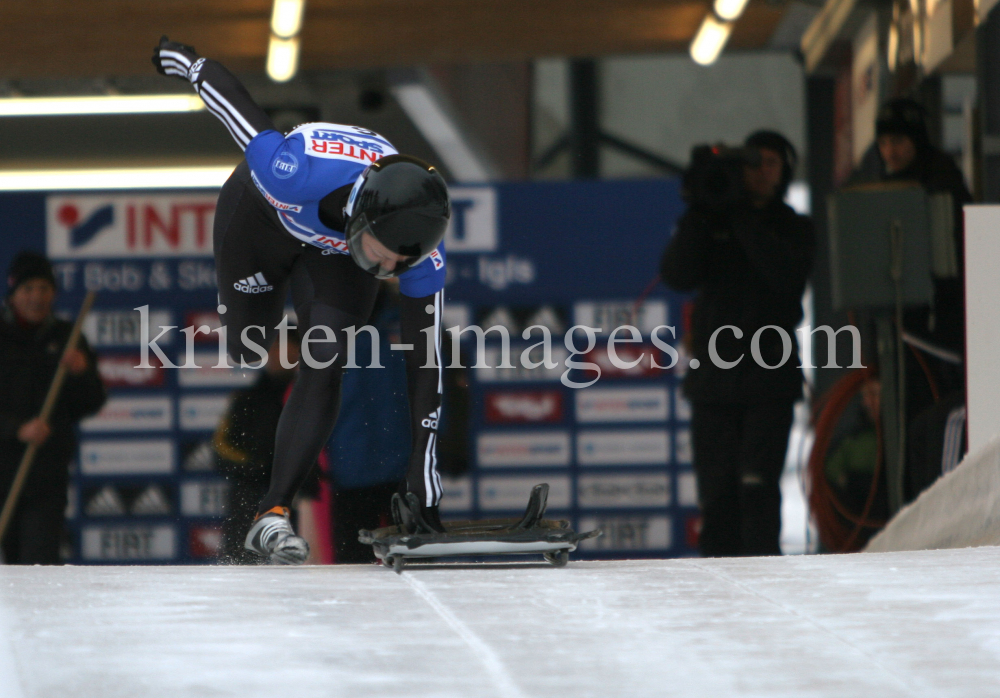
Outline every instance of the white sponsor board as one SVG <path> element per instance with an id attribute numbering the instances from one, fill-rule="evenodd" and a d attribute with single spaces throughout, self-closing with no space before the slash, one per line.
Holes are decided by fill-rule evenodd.
<path id="1" fill-rule="evenodd" d="M 674 432 L 675 444 L 675 462 L 680 465 L 691 465 L 693 462 L 693 451 L 691 439 L 691 433 L 689 429 L 679 429 Z"/>
<path id="2" fill-rule="evenodd" d="M 212 256 L 212 234 L 216 197 L 211 195 L 127 196 L 60 195 L 46 197 L 47 252 L 50 258 L 57 259 L 144 257 Z"/>
<path id="3" fill-rule="evenodd" d="M 691 419 L 691 404 L 682 394 L 680 388 L 674 390 L 674 398 L 675 402 L 674 411 L 675 420 L 689 422 Z"/>
<path id="4" fill-rule="evenodd" d="M 180 399 L 179 408 L 179 421 L 181 429 L 190 430 L 214 430 L 224 414 L 228 406 L 229 399 L 227 395 L 208 395 L 204 396 L 185 396 Z"/>
<path id="5" fill-rule="evenodd" d="M 471 480 L 467 477 L 456 478 L 442 477 L 443 495 L 440 504 L 442 513 L 469 511 L 472 507 L 473 501 Z"/>
<path id="6" fill-rule="evenodd" d="M 673 544 L 672 525 L 671 517 L 662 515 L 650 516 L 586 516 L 580 518 L 580 531 L 588 531 L 598 528 L 603 529 L 603 535 L 581 542 L 580 549 L 590 551 L 655 550 L 669 549 Z"/>
<path id="7" fill-rule="evenodd" d="M 85 319 L 83 325 L 83 333 L 92 347 L 110 347 L 141 346 L 141 332 L 140 313 L 135 310 L 121 310 L 119 311 L 91 311 Z M 167 311 L 149 311 L 149 340 L 155 339 L 160 332 L 160 328 L 174 325 L 171 313 Z M 175 330 L 164 334 L 157 342 L 157 346 L 169 345 L 177 334 Z"/>
<path id="8" fill-rule="evenodd" d="M 156 357 L 150 357 L 151 367 L 147 368 L 139 368 L 141 356 L 137 353 L 123 356 L 104 354 L 98 357 L 98 372 L 106 387 L 155 387 L 162 386 L 164 382 L 163 368 L 154 362 Z"/>
<path id="9" fill-rule="evenodd" d="M 479 478 L 479 506 L 482 511 L 515 511 L 524 510 L 534 486 L 543 482 L 549 483 L 548 509 L 567 509 L 570 505 L 570 482 L 568 476 L 558 476 L 546 475 L 543 479 L 536 476 L 514 477 L 491 476 Z"/>
<path id="10" fill-rule="evenodd" d="M 477 381 L 485 383 L 506 382 L 558 381 L 566 370 L 565 362 L 569 354 L 565 348 L 553 345 L 551 354 L 552 360 L 555 364 L 555 368 L 547 368 L 544 364 L 534 368 L 529 368 L 521 364 L 520 359 L 521 351 L 529 345 L 519 348 L 515 345 L 511 347 L 510 362 L 514 368 L 498 368 L 502 360 L 500 347 L 485 347 L 484 354 L 486 367 L 475 368 L 475 377 Z M 540 347 L 529 355 L 529 359 L 534 362 L 541 362 L 543 357 Z M 470 336 L 469 332 L 462 337 Z"/>
<path id="11" fill-rule="evenodd" d="M 449 187 L 452 212 L 445 235 L 445 245 L 448 253 L 479 252 L 491 252 L 496 250 L 498 243 L 497 202 L 497 193 L 493 187 L 483 186 L 481 187 Z"/>
<path id="12" fill-rule="evenodd" d="M 97 414 L 81 421 L 80 428 L 82 432 L 116 431 L 123 432 L 169 430 L 173 428 L 173 400 L 165 395 L 156 397 L 111 397 Z"/>
<path id="13" fill-rule="evenodd" d="M 531 466 L 564 466 L 570 463 L 570 435 L 564 431 L 531 432 L 481 433 L 477 438 L 477 454 L 479 467 Z"/>
<path id="14" fill-rule="evenodd" d="M 671 485 L 669 475 L 665 473 L 655 474 L 621 475 L 581 475 L 577 482 L 577 503 L 580 508 L 666 507 L 671 503 Z"/>
<path id="15" fill-rule="evenodd" d="M 581 423 L 612 422 L 654 422 L 665 421 L 669 416 L 669 392 L 666 386 L 637 388 L 606 388 L 592 387 L 575 391 L 576 420 Z"/>
<path id="16" fill-rule="evenodd" d="M 693 507 L 698 505 L 698 499 L 697 484 L 695 474 L 690 471 L 677 473 L 677 502 L 679 506 Z"/>
<path id="17" fill-rule="evenodd" d="M 168 525 L 159 526 L 87 526 L 81 530 L 81 553 L 84 560 L 92 561 L 169 560 L 175 558 L 177 553 L 176 529 Z"/>
<path id="18" fill-rule="evenodd" d="M 164 474 L 174 472 L 174 442 L 168 439 L 149 439 L 147 440 L 83 440 L 80 446 L 80 471 L 86 475 Z"/>
<path id="19" fill-rule="evenodd" d="M 663 465 L 669 461 L 669 433 L 665 430 L 638 430 L 598 431 L 578 431 L 577 438 L 577 460 L 580 465 Z"/>
<path id="20" fill-rule="evenodd" d="M 229 483 L 222 480 L 188 480 L 181 483 L 180 491 L 181 507 L 181 514 L 185 516 L 224 516 L 227 512 Z"/>
<path id="21" fill-rule="evenodd" d="M 77 490 L 76 486 L 71 484 L 68 488 L 68 495 L 66 508 L 64 512 L 64 515 L 67 520 L 74 520 L 77 516 Z"/>
<path id="22" fill-rule="evenodd" d="M 192 359 L 197 368 L 184 368 L 187 359 L 183 353 L 178 355 L 176 363 L 179 367 L 177 377 L 179 387 L 226 387 L 235 388 L 246 387 L 253 384 L 260 374 L 254 369 L 244 369 L 234 366 L 228 359 L 229 368 L 214 368 L 219 362 L 218 351 L 214 352 L 192 352 Z"/>
<path id="23" fill-rule="evenodd" d="M 446 329 L 457 326 L 461 328 L 469 326 L 471 319 L 471 311 L 469 305 L 462 303 L 445 303 L 443 309 L 441 316 L 441 327 Z M 450 341 L 450 335 L 445 335 L 445 341 Z"/>
<path id="24" fill-rule="evenodd" d="M 603 334 L 609 334 L 619 326 L 631 325 L 637 327 L 646 338 L 655 327 L 667 324 L 668 314 L 666 301 L 658 299 L 646 300 L 636 311 L 634 300 L 630 300 L 599 302 L 583 301 L 574 304 L 574 324 L 601 329 Z M 672 340 L 669 334 L 661 329 L 660 338 L 665 341 Z M 618 338 L 632 339 L 627 331 L 617 334 Z M 622 344 L 628 347 L 628 342 Z"/>

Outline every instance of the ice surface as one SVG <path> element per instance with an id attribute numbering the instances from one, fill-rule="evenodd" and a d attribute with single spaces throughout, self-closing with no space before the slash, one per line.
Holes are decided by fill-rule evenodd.
<path id="1" fill-rule="evenodd" d="M 852 697 L 857 696 L 1000 696 L 1000 547 L 945 551 L 758 559 L 573 562 L 562 570 L 539 564 L 409 566 L 402 576 L 375 566 L 282 568 L 190 567 L 0 567 L 0 696 L 103 698 L 284 695 L 297 698 L 337 696 L 555 698 L 670 696 Z"/>

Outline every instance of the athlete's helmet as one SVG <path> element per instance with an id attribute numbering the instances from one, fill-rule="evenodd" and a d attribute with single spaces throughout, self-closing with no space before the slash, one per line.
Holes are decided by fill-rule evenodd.
<path id="1" fill-rule="evenodd" d="M 443 178 L 434 167 L 416 158 L 403 155 L 389 155 L 375 162 L 360 175 L 351 192 L 345 210 L 345 235 L 352 258 L 361 267 L 381 279 L 397 276 L 425 260 L 437 247 L 443 238 L 450 213 L 450 206 L 447 188 Z M 371 248 L 370 242 L 366 245 L 362 239 L 367 232 L 389 252 L 406 257 L 389 271 L 367 253 L 365 247 Z"/>

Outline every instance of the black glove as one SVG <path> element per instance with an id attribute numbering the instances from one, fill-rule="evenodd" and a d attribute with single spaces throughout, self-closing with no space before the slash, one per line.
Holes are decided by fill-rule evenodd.
<path id="1" fill-rule="evenodd" d="M 152 63 L 161 75 L 174 76 L 194 82 L 200 69 L 202 61 L 194 48 L 184 44 L 170 41 L 164 34 L 161 38 L 158 46 L 154 48 L 154 53 L 152 57 Z"/>

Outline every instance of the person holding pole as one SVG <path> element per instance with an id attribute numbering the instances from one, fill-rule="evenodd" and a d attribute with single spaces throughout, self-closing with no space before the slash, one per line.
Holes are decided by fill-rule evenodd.
<path id="1" fill-rule="evenodd" d="M 8 294 L 0 315 L 0 498 L 6 516 L 0 516 L 0 549 L 6 564 L 58 564 L 67 497 L 68 467 L 76 452 L 75 424 L 82 418 L 99 411 L 107 397 L 97 371 L 95 357 L 82 336 L 67 350 L 66 346 L 74 333 L 74 324 L 57 318 L 51 313 L 57 291 L 52 266 L 42 254 L 23 250 L 12 262 L 7 279 Z M 19 469 L 24 473 L 18 488 L 14 487 Z M 26 453 L 34 455 L 25 467 Z"/>

